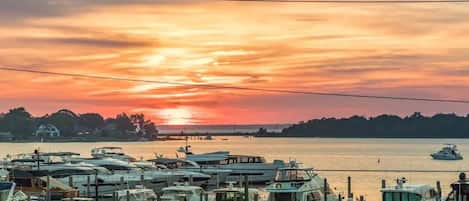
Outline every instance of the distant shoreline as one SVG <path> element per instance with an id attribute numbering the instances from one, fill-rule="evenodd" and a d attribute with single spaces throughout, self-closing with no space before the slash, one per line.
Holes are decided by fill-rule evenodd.
<path id="1" fill-rule="evenodd" d="M 469 139 L 469 137 L 417 137 L 413 136 L 409 137 L 371 137 L 373 136 L 365 137 L 328 137 L 320 136 L 322 137 L 306 136 L 283 136 L 279 135 L 259 136 L 254 133 L 207 133 L 187 133 L 182 134 L 168 133 L 164 133 L 166 134 L 161 134 L 159 138 L 154 140 L 127 139 L 117 139 L 113 138 L 99 139 L 67 139 L 63 138 L 57 139 L 46 139 L 42 141 L 34 139 L 24 140 L 0 141 L 0 145 L 2 143 L 70 143 L 89 142 L 93 143 L 106 142 L 141 142 L 164 141 L 178 141 L 185 140 L 185 137 L 190 137 L 189 139 L 196 137 L 201 137 L 197 140 L 210 141 L 219 141 L 219 138 L 211 140 L 203 138 L 207 136 L 217 137 L 244 137 L 267 138 L 307 138 L 330 139 Z"/>

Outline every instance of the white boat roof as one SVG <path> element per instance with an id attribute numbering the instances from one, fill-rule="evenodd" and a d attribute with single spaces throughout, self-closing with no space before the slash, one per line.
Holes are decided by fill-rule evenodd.
<path id="1" fill-rule="evenodd" d="M 212 191 L 216 193 L 219 192 L 237 192 L 244 193 L 244 188 L 234 187 L 228 187 L 226 188 L 216 189 Z M 255 189 L 250 188 L 249 190 L 248 188 L 248 191 L 253 193 L 257 193 L 258 191 L 259 190 Z"/>
<path id="2" fill-rule="evenodd" d="M 230 154 L 230 152 L 226 151 L 218 151 L 220 152 L 215 152 L 199 154 L 190 154 L 186 155 L 186 159 L 189 160 L 197 162 L 204 161 L 217 161 L 224 160 L 228 158 Z"/>
<path id="3" fill-rule="evenodd" d="M 278 171 L 287 171 L 291 170 L 304 171 L 313 171 L 314 169 L 315 168 L 307 167 L 308 168 L 304 167 L 306 168 L 291 167 L 286 167 L 282 168 L 278 168 Z"/>
<path id="4" fill-rule="evenodd" d="M 123 148 L 122 147 L 112 146 L 106 146 L 102 147 L 98 147 L 94 149 L 118 149 L 122 150 Z"/>
<path id="5" fill-rule="evenodd" d="M 430 191 L 430 190 L 434 189 L 433 187 L 429 185 L 419 184 L 405 184 L 401 186 L 403 187 L 396 186 L 388 187 L 381 190 L 381 192 L 407 192 L 422 195 L 426 192 Z"/>
<path id="6" fill-rule="evenodd" d="M 202 190 L 202 188 L 198 186 L 191 186 L 182 185 L 178 186 L 174 186 L 168 187 L 161 189 L 164 191 L 187 191 Z"/>
<path id="7" fill-rule="evenodd" d="M 125 196 L 128 191 L 130 195 L 139 194 L 148 193 L 146 192 L 150 193 L 154 193 L 155 192 L 151 189 L 126 189 L 124 190 L 119 190 L 114 192 L 116 192 L 118 196 Z"/>

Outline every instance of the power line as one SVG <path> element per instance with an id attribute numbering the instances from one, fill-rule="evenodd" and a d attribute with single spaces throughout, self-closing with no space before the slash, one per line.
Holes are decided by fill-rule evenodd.
<path id="1" fill-rule="evenodd" d="M 59 76 L 63 76 L 81 78 L 92 79 L 109 80 L 120 81 L 135 82 L 150 83 L 165 84 L 182 86 L 195 87 L 207 88 L 214 89 L 228 89 L 250 91 L 256 91 L 274 93 L 299 94 L 304 95 L 329 96 L 340 97 L 356 98 L 373 99 L 379 99 L 397 101 L 411 101 L 430 102 L 453 103 L 458 103 L 469 104 L 469 100 L 455 99 L 444 99 L 422 98 L 392 96 L 365 95 L 363 94 L 334 93 L 323 92 L 305 91 L 294 90 L 272 89 L 258 88 L 248 87 L 230 86 L 224 85 L 202 84 L 198 84 L 179 82 L 162 81 L 130 78 L 115 77 L 111 76 L 93 75 L 86 74 L 68 73 L 50 71 L 36 70 L 12 67 L 0 67 L 0 70 L 7 71 L 28 73 L 43 74 Z"/>
<path id="2" fill-rule="evenodd" d="M 338 0 L 226 0 L 224 1 L 243 2 L 267 2 L 288 3 L 323 3 L 340 4 L 344 3 L 345 4 L 377 4 L 381 3 L 388 4 L 416 4 L 423 3 L 421 4 L 438 3 L 469 3 L 469 0 L 414 0 L 361 0 L 342 0 L 344 1 Z"/>

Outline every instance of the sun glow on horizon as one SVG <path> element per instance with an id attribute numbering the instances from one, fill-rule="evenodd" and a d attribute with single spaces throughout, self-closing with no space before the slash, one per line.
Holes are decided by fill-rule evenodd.
<path id="1" fill-rule="evenodd" d="M 193 123 L 192 118 L 192 113 L 189 109 L 185 108 L 170 108 L 168 109 L 164 109 L 160 111 L 158 115 L 164 119 L 166 120 L 165 124 L 172 125 L 184 125 Z"/>

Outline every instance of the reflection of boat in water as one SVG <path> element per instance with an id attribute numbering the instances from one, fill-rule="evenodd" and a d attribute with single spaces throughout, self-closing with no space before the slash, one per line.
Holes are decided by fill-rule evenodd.
<path id="1" fill-rule="evenodd" d="M 296 163 L 291 163 L 291 167 L 284 168 L 280 168 L 277 173 L 277 176 L 274 183 L 270 184 L 266 189 L 267 192 L 269 192 L 268 201 L 322 201 L 326 200 L 331 201 L 337 201 L 338 197 L 329 187 L 322 178 L 315 173 L 312 168 L 300 168 Z"/>
<path id="2" fill-rule="evenodd" d="M 441 150 L 435 153 L 431 154 L 432 158 L 436 160 L 462 160 L 463 158 L 463 157 L 458 150 L 455 144 L 446 144 Z"/>
<path id="3" fill-rule="evenodd" d="M 397 185 L 395 186 L 388 187 L 381 189 L 383 201 L 441 201 L 440 194 L 432 186 L 426 185 L 421 184 L 417 185 L 406 184 L 407 180 L 404 178 L 400 178 L 402 179 L 397 179 Z"/>

